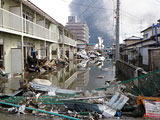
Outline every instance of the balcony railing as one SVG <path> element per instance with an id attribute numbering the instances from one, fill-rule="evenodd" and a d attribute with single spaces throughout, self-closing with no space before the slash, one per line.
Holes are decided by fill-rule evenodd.
<path id="1" fill-rule="evenodd" d="M 39 37 L 45 39 L 47 39 L 54 42 L 58 42 L 59 36 L 57 32 L 56 31 L 52 31 L 42 26 L 28 20 L 24 19 L 21 17 L 17 15 L 5 10 L 0 8 L 0 27 L 12 30 L 19 32 L 23 32 L 29 35 L 34 35 L 32 36 Z M 23 20 L 23 31 L 22 28 L 22 18 Z"/>
<path id="2" fill-rule="evenodd" d="M 66 36 L 64 36 L 64 44 L 71 45 L 71 46 L 75 46 L 76 47 L 77 42 L 74 40 Z"/>
<path id="3" fill-rule="evenodd" d="M 64 44 L 76 47 L 77 43 L 78 42 L 66 36 L 64 36 L 64 40 Z M 61 34 L 60 36 L 59 43 L 63 43 L 63 36 Z"/>

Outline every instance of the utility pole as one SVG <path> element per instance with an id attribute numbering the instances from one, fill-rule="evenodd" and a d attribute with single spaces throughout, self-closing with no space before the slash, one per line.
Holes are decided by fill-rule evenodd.
<path id="1" fill-rule="evenodd" d="M 160 27 L 160 24 L 158 22 L 155 26 L 155 24 L 152 25 L 152 28 L 155 28 L 155 32 L 156 40 L 156 46 L 158 47 L 159 46 L 158 35 L 158 27 Z"/>
<path id="2" fill-rule="evenodd" d="M 120 25 L 119 23 L 120 19 L 120 0 L 117 0 L 117 4 L 116 13 L 116 54 L 115 59 L 118 60 L 120 59 L 120 54 L 119 41 Z"/>

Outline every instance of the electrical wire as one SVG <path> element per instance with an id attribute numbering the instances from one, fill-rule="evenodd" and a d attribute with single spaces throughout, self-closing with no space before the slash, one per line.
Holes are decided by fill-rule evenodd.
<path id="1" fill-rule="evenodd" d="M 70 2 L 65 0 L 61 0 L 61 1 L 69 3 L 75 5 L 79 6 L 83 6 L 95 9 L 99 9 L 107 11 L 109 10 L 110 11 L 114 11 L 115 13 L 115 9 L 107 9 L 103 7 L 90 6 L 88 5 L 78 3 L 74 2 Z M 147 23 L 152 24 L 152 23 L 141 19 L 141 18 L 134 15 L 126 11 L 122 10 L 126 15 L 131 16 L 131 17 L 140 21 L 143 21 Z M 160 0 L 156 0 L 156 1 L 160 2 Z M 113 1 L 114 3 L 114 0 Z M 114 4 L 115 6 L 115 3 Z M 124 14 L 123 13 L 123 15 L 124 15 Z"/>
<path id="2" fill-rule="evenodd" d="M 74 5 L 88 7 L 94 9 L 101 9 L 107 11 L 111 11 L 109 10 L 113 11 L 113 9 L 107 9 L 103 7 L 90 6 L 88 5 L 78 3 L 74 2 L 70 2 L 65 0 L 61 0 L 61 1 L 69 3 Z"/>
<path id="3" fill-rule="evenodd" d="M 94 15 L 101 11 L 101 9 L 97 9 L 97 10 L 93 12 L 93 13 L 83 19 L 85 20 L 90 18 Z"/>
<path id="4" fill-rule="evenodd" d="M 152 24 L 153 23 L 142 19 L 141 18 L 127 12 L 123 10 L 122 11 L 124 12 L 123 16 L 125 14 L 137 20 L 138 21 L 142 21 L 148 24 Z"/>
<path id="5" fill-rule="evenodd" d="M 91 3 L 89 5 L 79 16 L 80 17 L 91 7 L 98 1 L 96 0 L 95 1 L 91 1 Z"/>

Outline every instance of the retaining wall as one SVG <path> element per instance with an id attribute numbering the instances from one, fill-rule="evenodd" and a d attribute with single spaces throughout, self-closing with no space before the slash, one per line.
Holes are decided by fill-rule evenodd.
<path id="1" fill-rule="evenodd" d="M 136 77 L 136 71 L 139 67 L 133 65 L 121 60 L 117 60 L 119 61 L 116 61 L 116 76 L 119 75 L 124 76 L 125 79 L 123 80 L 127 79 L 130 79 Z M 142 70 L 138 70 L 138 75 L 137 73 L 138 76 L 137 77 L 146 73 L 146 72 Z"/>

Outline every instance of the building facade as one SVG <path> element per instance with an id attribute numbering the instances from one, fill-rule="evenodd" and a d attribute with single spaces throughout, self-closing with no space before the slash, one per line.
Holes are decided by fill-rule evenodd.
<path id="1" fill-rule="evenodd" d="M 67 30 L 68 29 L 76 35 L 77 39 L 77 47 L 79 50 L 84 49 L 82 50 L 86 49 L 87 45 L 89 42 L 89 29 L 86 23 L 84 22 L 79 22 L 77 21 L 77 17 L 75 16 L 69 16 L 68 18 L 68 22 L 66 26 Z"/>
<path id="2" fill-rule="evenodd" d="M 142 38 L 134 36 L 130 37 L 124 40 L 126 46 L 130 45 L 134 43 L 139 42 L 143 39 Z"/>
<path id="3" fill-rule="evenodd" d="M 64 27 L 59 23 L 31 2 L 27 0 L 0 0 L 0 60 L 1 64 L 3 64 L 6 73 L 20 73 L 24 72 L 24 67 L 27 62 L 27 55 L 31 55 L 32 51 L 36 51 L 37 53 L 37 58 L 42 59 L 46 57 L 49 61 L 50 60 L 54 58 L 60 58 L 60 47 L 61 41 L 63 42 L 64 46 L 64 53 L 68 46 L 68 50 L 71 51 L 75 52 L 76 50 L 76 41 L 74 37 L 68 36 L 65 34 L 60 35 L 60 31 L 59 26 Z M 66 34 L 67 33 L 73 34 L 68 30 L 66 30 Z"/>
<path id="4" fill-rule="evenodd" d="M 159 70 L 160 68 L 160 61 L 159 63 L 160 55 L 160 45 L 159 47 L 160 39 L 160 31 L 158 27 L 157 32 L 157 37 L 155 34 L 155 28 L 151 27 L 149 27 L 147 28 L 141 32 L 143 35 L 143 39 L 139 41 L 137 41 L 127 45 L 122 51 L 121 54 L 121 58 L 125 61 L 131 64 L 135 65 L 139 67 L 142 67 L 144 70 L 149 71 Z"/>

